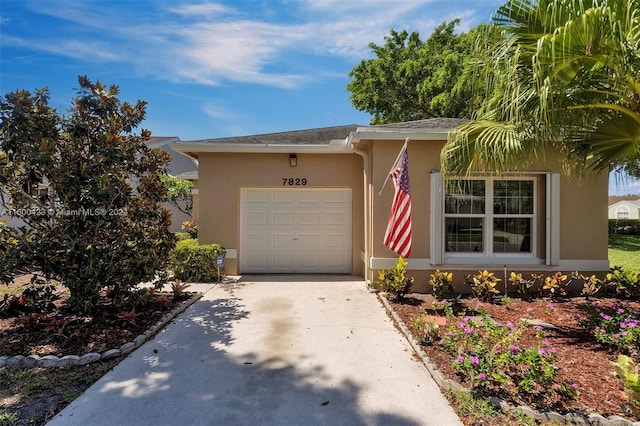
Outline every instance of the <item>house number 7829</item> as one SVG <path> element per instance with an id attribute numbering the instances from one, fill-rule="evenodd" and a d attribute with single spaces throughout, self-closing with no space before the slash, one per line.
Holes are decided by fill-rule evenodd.
<path id="1" fill-rule="evenodd" d="M 307 179 L 305 178 L 282 178 L 282 185 L 285 186 L 306 186 L 307 184 Z"/>

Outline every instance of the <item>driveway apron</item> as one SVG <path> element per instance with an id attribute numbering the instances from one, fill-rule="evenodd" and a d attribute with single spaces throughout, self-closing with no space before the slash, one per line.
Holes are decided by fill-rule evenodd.
<path id="1" fill-rule="evenodd" d="M 423 365 L 417 361 L 404 337 L 397 331 L 374 294 L 370 293 L 362 280 L 355 277 L 245 276 L 238 283 L 196 286 L 205 292 L 203 297 L 177 318 L 153 339 L 131 354 L 48 423 L 52 425 L 384 425 L 462 425 Z"/>

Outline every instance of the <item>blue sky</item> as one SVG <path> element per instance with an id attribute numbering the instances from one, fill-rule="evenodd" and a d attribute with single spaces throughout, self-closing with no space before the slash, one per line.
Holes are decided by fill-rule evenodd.
<path id="1" fill-rule="evenodd" d="M 460 18 L 462 32 L 487 20 L 503 1 L 497 0 L 308 0 L 181 1 L 123 0 L 100 1 L 96 0 L 56 1 L 0 0 L 0 94 L 19 89 L 50 88 L 50 103 L 60 111 L 66 111 L 75 93 L 78 74 L 120 87 L 122 100 L 135 101 L 139 99 L 147 101 L 147 117 L 143 125 L 156 136 L 177 136 L 184 140 L 202 139 L 349 124 L 368 124 L 371 116 L 353 109 L 346 88 L 349 71 L 363 59 L 370 57 L 369 42 L 381 44 L 390 29 L 418 31 L 424 39 L 442 22 Z M 640 184 L 629 182 L 609 192 L 621 193 L 640 192 Z"/>

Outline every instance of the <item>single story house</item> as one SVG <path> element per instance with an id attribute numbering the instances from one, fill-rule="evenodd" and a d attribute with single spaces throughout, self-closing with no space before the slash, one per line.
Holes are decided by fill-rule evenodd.
<path id="1" fill-rule="evenodd" d="M 611 196 L 610 201 L 608 208 L 608 219 L 640 219 L 640 199 L 624 197 L 628 199 L 620 199 L 612 203 L 611 202 Z"/>
<path id="2" fill-rule="evenodd" d="M 182 179 L 193 180 L 195 175 L 197 178 L 198 164 L 196 159 L 184 156 L 179 154 L 171 148 L 171 144 L 181 141 L 178 137 L 163 137 L 150 137 L 146 142 L 148 148 L 158 148 L 166 152 L 172 157 L 167 167 L 167 172 L 171 175 Z M 168 202 L 161 205 L 171 212 L 171 231 L 181 231 L 183 222 L 193 220 L 193 211 L 190 216 Z M 183 211 L 185 206 L 181 205 Z"/>
<path id="3" fill-rule="evenodd" d="M 197 179 L 197 160 L 177 153 L 169 145 L 180 141 L 179 137 L 151 137 L 145 142 L 149 148 L 158 148 L 168 153 L 171 157 L 170 163 L 167 166 L 167 172 L 174 176 L 190 180 Z M 171 212 L 172 221 L 170 231 L 180 231 L 184 221 L 192 221 L 194 213 L 190 216 L 184 213 L 174 206 L 169 203 L 163 203 L 162 205 Z M 25 226 L 26 224 L 23 220 L 10 214 L 8 207 L 2 203 L 0 198 L 0 220 L 4 222 L 11 227 L 16 227 Z M 38 186 L 38 191 L 46 194 L 49 190 L 49 186 L 47 180 Z M 5 193 L 5 200 L 8 201 L 8 197 Z"/>
<path id="4" fill-rule="evenodd" d="M 509 271 L 547 273 L 576 270 L 585 273 L 601 273 L 608 270 L 607 218 L 602 207 L 607 201 L 608 174 L 588 175 L 579 180 L 572 180 L 562 175 L 560 162 L 549 159 L 529 170 L 509 173 L 499 178 L 480 173 L 464 179 L 445 178 L 439 171 L 440 153 L 449 131 L 464 121 L 456 119 L 438 118 L 375 126 L 351 125 L 248 136 L 178 142 L 170 145 L 174 150 L 198 160 L 199 236 L 201 243 L 221 243 L 227 250 L 226 266 L 228 273 L 338 273 L 360 275 L 367 280 L 376 280 L 378 270 L 393 266 L 398 256 L 383 243 L 394 195 L 394 186 L 390 184 L 381 190 L 406 140 L 409 166 L 413 242 L 407 268 L 416 279 L 415 291 L 427 291 L 429 275 L 436 269 L 454 271 L 454 281 L 463 281 L 465 275 L 486 268 L 502 274 Z"/>

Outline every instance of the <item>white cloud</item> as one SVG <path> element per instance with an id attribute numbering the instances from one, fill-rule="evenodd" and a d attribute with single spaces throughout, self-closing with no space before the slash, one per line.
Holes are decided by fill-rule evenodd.
<path id="1" fill-rule="evenodd" d="M 85 41 L 70 39 L 30 40 L 19 37 L 7 36 L 3 36 L 2 41 L 3 45 L 27 48 L 34 50 L 87 61 L 104 62 L 110 62 L 125 59 L 118 54 L 113 52 L 111 48 L 107 43 L 100 41 Z"/>
<path id="2" fill-rule="evenodd" d="M 291 71 L 297 54 L 317 58 L 345 58 L 354 63 L 370 55 L 369 42 L 381 44 L 391 28 L 418 31 L 424 38 L 442 21 L 462 16 L 464 25 L 474 18 L 472 10 L 478 2 L 453 2 L 441 0 L 414 0 L 408 1 L 370 0 L 353 1 L 335 0 L 309 0 L 303 1 L 269 2 L 269 19 L 251 8 L 242 9 L 242 3 L 234 8 L 215 2 L 172 5 L 162 10 L 167 3 L 151 3 L 139 17 L 133 8 L 124 14 L 121 10 L 109 7 L 109 3 L 64 2 L 62 7 L 59 3 L 38 2 L 38 11 L 73 24 L 70 30 L 62 29 L 41 39 L 3 36 L 3 42 L 63 56 L 95 62 L 114 61 L 132 64 L 136 72 L 164 80 L 210 85 L 218 85 L 228 81 L 248 83 L 293 89 L 313 79 L 324 78 L 336 71 L 321 61 L 304 68 L 313 74 L 302 75 Z M 121 8 L 130 3 L 121 2 Z"/>
<path id="3" fill-rule="evenodd" d="M 625 175 L 612 172 L 609 177 L 609 195 L 623 195 L 636 194 L 640 193 L 640 180 Z"/>
<path id="4" fill-rule="evenodd" d="M 215 3 L 202 3 L 200 4 L 183 5 L 179 7 L 169 8 L 168 7 L 167 11 L 180 15 L 187 16 L 196 16 L 200 17 L 205 16 L 215 16 L 228 13 L 233 10 L 221 4 Z"/>
<path id="5" fill-rule="evenodd" d="M 181 46 L 175 43 L 172 47 L 172 54 L 184 62 L 177 62 L 173 69 L 183 77 L 207 84 L 216 84 L 223 79 L 291 88 L 303 81 L 305 77 L 291 74 L 269 73 L 265 71 L 269 64 L 278 61 L 284 50 L 293 46 L 300 38 L 295 30 L 290 27 L 250 21 L 200 23 L 178 30 L 173 34 L 182 40 Z"/>
<path id="6" fill-rule="evenodd" d="M 210 102 L 206 102 L 202 107 L 202 111 L 208 116 L 215 119 L 232 120 L 239 120 L 243 119 L 243 115 L 235 111 L 231 110 L 225 106 L 221 105 L 217 105 Z"/>

